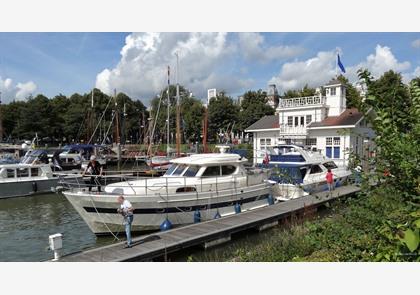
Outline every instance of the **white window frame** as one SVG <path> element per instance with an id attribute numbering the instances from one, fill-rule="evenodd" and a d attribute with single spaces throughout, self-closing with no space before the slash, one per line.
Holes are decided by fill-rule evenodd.
<path id="1" fill-rule="evenodd" d="M 326 137 L 326 146 L 332 146 L 333 140 L 332 142 L 332 137 Z"/>

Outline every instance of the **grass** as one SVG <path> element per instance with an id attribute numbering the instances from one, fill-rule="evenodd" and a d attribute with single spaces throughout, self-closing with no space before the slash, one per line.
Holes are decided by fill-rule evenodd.
<path id="1" fill-rule="evenodd" d="M 310 219 L 294 221 L 290 224 L 283 225 L 259 234 L 250 235 L 225 246 L 192 255 L 187 258 L 188 261 L 238 261 L 243 262 L 260 261 L 264 262 L 303 261 L 377 261 L 378 254 L 391 245 L 378 229 L 387 220 L 397 223 L 402 222 L 410 211 L 402 201 L 400 195 L 389 188 L 379 188 L 367 194 L 360 193 L 357 197 L 334 203 L 329 209 L 317 214 Z"/>

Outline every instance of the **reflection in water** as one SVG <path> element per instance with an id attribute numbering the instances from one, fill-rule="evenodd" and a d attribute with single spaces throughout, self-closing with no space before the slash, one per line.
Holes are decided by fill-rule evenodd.
<path id="1" fill-rule="evenodd" d="M 0 261 L 39 261 L 53 258 L 53 253 L 48 250 L 48 237 L 50 234 L 63 233 L 63 254 L 79 251 L 85 248 L 110 243 L 113 241 L 113 237 L 96 238 L 72 206 L 65 198 L 62 194 L 48 194 L 26 197 L 3 199 L 0 200 Z"/>

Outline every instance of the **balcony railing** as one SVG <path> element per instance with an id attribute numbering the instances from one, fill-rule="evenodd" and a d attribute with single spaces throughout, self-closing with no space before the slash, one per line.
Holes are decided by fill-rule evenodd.
<path id="1" fill-rule="evenodd" d="M 291 108 L 298 107 L 311 106 L 324 105 L 326 101 L 326 97 L 322 96 L 311 96 L 309 97 L 303 97 L 295 98 L 281 99 L 279 102 L 278 108 Z"/>
<path id="2" fill-rule="evenodd" d="M 285 134 L 292 135 L 307 135 L 307 130 L 305 126 L 280 126 L 280 133 L 281 135 Z"/>

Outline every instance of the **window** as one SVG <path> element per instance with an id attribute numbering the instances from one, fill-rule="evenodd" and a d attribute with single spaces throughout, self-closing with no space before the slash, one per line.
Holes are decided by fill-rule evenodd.
<path id="1" fill-rule="evenodd" d="M 336 87 L 332 87 L 331 90 L 331 95 L 336 95 Z"/>
<path id="2" fill-rule="evenodd" d="M 341 145 L 340 144 L 340 137 L 334 137 L 333 141 L 335 146 Z"/>
<path id="3" fill-rule="evenodd" d="M 287 123 L 288 126 L 293 126 L 293 116 L 288 116 L 287 119 L 288 120 Z"/>
<path id="4" fill-rule="evenodd" d="M 318 165 L 314 165 L 311 167 L 310 174 L 314 174 L 323 172 L 322 168 Z"/>
<path id="5" fill-rule="evenodd" d="M 306 145 L 309 146 L 316 146 L 317 144 L 317 138 L 306 138 Z"/>
<path id="6" fill-rule="evenodd" d="M 267 138 L 266 141 L 266 146 L 272 145 L 271 144 L 271 138 Z"/>
<path id="7" fill-rule="evenodd" d="M 327 146 L 331 146 L 332 144 L 332 137 L 327 137 L 326 140 L 326 144 Z"/>
<path id="8" fill-rule="evenodd" d="M 194 177 L 196 175 L 200 168 L 199 166 L 189 166 L 188 168 L 183 175 L 183 176 L 188 177 Z"/>
<path id="9" fill-rule="evenodd" d="M 312 115 L 306 115 L 306 125 L 307 125 L 312 122 Z"/>
<path id="10" fill-rule="evenodd" d="M 14 178 L 15 176 L 15 170 L 13 169 L 7 169 L 7 178 Z"/>
<path id="11" fill-rule="evenodd" d="M 211 177 L 220 176 L 220 166 L 210 166 L 209 168 L 208 166 L 202 175 L 204 177 Z"/>
<path id="12" fill-rule="evenodd" d="M 17 169 L 17 177 L 28 177 L 29 175 L 29 170 L 26 168 L 19 168 L 21 169 Z"/>
<path id="13" fill-rule="evenodd" d="M 294 125 L 295 127 L 298 126 L 299 122 L 299 117 L 294 117 L 295 124 Z"/>
<path id="14" fill-rule="evenodd" d="M 31 176 L 34 177 L 35 176 L 39 176 L 39 169 L 37 168 L 31 168 Z"/>
<path id="15" fill-rule="evenodd" d="M 226 166 L 222 166 L 222 176 L 225 176 L 233 174 L 236 170 L 236 167 L 231 165 L 224 165 Z"/>
<path id="16" fill-rule="evenodd" d="M 264 146 L 265 144 L 265 139 L 260 139 L 260 146 Z"/>
<path id="17" fill-rule="evenodd" d="M 174 164 L 173 165 L 172 164 L 166 172 L 165 175 L 168 176 L 172 174 L 175 169 L 176 169 L 178 165 Z"/>
<path id="18" fill-rule="evenodd" d="M 181 175 L 184 170 L 185 170 L 187 166 L 185 165 L 178 165 L 178 166 L 175 170 L 172 175 Z"/>
<path id="19" fill-rule="evenodd" d="M 300 118 L 300 126 L 304 126 L 305 124 L 305 118 L 306 117 L 302 116 Z"/>
<path id="20" fill-rule="evenodd" d="M 333 169 L 337 168 L 336 164 L 335 163 L 331 161 L 332 162 L 327 162 L 322 165 L 327 169 Z"/>

